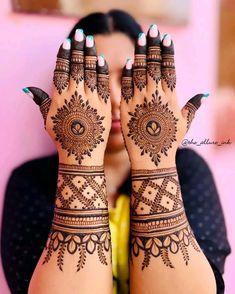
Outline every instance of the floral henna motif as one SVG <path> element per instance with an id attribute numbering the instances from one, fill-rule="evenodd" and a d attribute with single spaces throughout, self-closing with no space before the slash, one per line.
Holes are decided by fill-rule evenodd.
<path id="1" fill-rule="evenodd" d="M 79 84 L 84 78 L 84 55 L 83 51 L 72 50 L 71 61 L 71 76 L 76 83 Z"/>
<path id="2" fill-rule="evenodd" d="M 108 100 L 110 95 L 109 82 L 109 75 L 105 74 L 98 74 L 98 85 L 97 89 L 98 93 L 102 99 L 103 99 L 106 104 Z"/>
<path id="3" fill-rule="evenodd" d="M 54 73 L 53 81 L 55 86 L 59 93 L 60 95 L 64 89 L 68 86 L 69 82 L 69 60 L 62 58 L 57 57 L 56 67 Z"/>
<path id="4" fill-rule="evenodd" d="M 170 88 L 172 92 L 176 86 L 176 75 L 175 70 L 174 55 L 172 54 L 163 54 L 162 61 L 162 69 L 161 67 L 162 73 L 162 78 L 167 84 L 168 88 Z"/>
<path id="5" fill-rule="evenodd" d="M 58 268 L 63 272 L 64 262 L 68 254 L 77 255 L 77 271 L 80 271 L 85 265 L 88 254 L 92 254 L 97 253 L 100 262 L 106 266 L 108 263 L 106 253 L 110 250 L 111 244 L 111 240 L 109 228 L 109 217 L 107 207 L 107 200 L 104 201 L 105 190 L 104 179 L 104 174 L 103 167 L 91 167 L 60 164 L 59 169 L 58 186 L 56 204 L 52 226 L 46 247 L 45 246 L 46 254 L 43 263 L 44 264 L 49 262 L 53 254 L 56 254 Z M 79 188 L 76 184 L 80 183 Z"/>
<path id="6" fill-rule="evenodd" d="M 132 171 L 132 179 L 133 193 L 131 203 L 131 250 L 132 256 L 139 256 L 140 252 L 144 252 L 144 259 L 142 263 L 142 270 L 149 266 L 152 257 L 160 257 L 166 266 L 174 269 L 174 266 L 170 259 L 169 254 L 176 254 L 180 251 L 182 255 L 185 263 L 187 266 L 190 259 L 187 246 L 191 245 L 196 251 L 200 252 L 192 231 L 188 223 L 185 213 L 182 200 L 180 196 L 180 189 L 178 181 L 177 173 L 175 168 L 155 170 L 148 171 L 142 170 Z"/>
<path id="7" fill-rule="evenodd" d="M 54 124 L 53 129 L 56 135 L 56 141 L 59 141 L 61 143 L 61 147 L 67 151 L 69 156 L 74 155 L 76 159 L 80 165 L 85 156 L 91 156 L 91 152 L 97 147 L 97 145 L 104 141 L 102 135 L 105 129 L 102 124 L 103 117 L 99 116 L 96 109 L 95 109 L 90 106 L 88 101 L 84 102 L 81 95 L 78 95 L 76 90 L 69 101 L 65 100 L 65 105 L 57 110 L 56 115 L 52 119 Z"/>
<path id="8" fill-rule="evenodd" d="M 130 77 L 124 77 L 126 76 L 122 77 L 122 81 L 121 94 L 126 102 L 128 103 L 131 98 L 132 100 L 133 94 L 133 87 L 132 78 Z"/>
<path id="9" fill-rule="evenodd" d="M 153 79 L 157 83 L 160 81 L 161 77 L 161 51 L 160 47 L 154 46 L 153 47 L 149 47 L 148 51 L 147 62 L 147 71 L 148 73 Z"/>
<path id="10" fill-rule="evenodd" d="M 97 85 L 97 78 L 96 65 L 97 57 L 95 56 L 85 56 L 85 83 L 92 92 L 96 89 Z"/>
<path id="11" fill-rule="evenodd" d="M 187 116 L 187 131 L 188 131 L 191 125 L 193 119 L 194 119 L 196 111 L 197 111 L 197 109 L 193 104 L 189 103 L 187 103 L 186 107 L 185 105 L 185 109 L 189 110 L 188 111 Z"/>
<path id="12" fill-rule="evenodd" d="M 173 112 L 169 110 L 167 102 L 164 106 L 161 100 L 161 98 L 156 90 L 156 93 L 152 95 L 154 97 L 149 103 L 145 97 L 143 104 L 137 104 L 134 112 L 128 112 L 131 118 L 128 124 L 129 130 L 128 137 L 130 137 L 141 150 L 141 155 L 148 154 L 156 165 L 160 164 L 161 154 L 167 155 L 167 150 L 171 148 L 174 141 L 176 141 L 177 123 L 178 119 L 175 118 Z"/>
<path id="13" fill-rule="evenodd" d="M 43 101 L 43 102 L 40 106 L 40 110 L 42 114 L 44 120 L 44 124 L 46 127 L 46 121 L 49 110 L 51 104 L 51 100 L 52 99 L 48 98 L 47 99 Z"/>
<path id="14" fill-rule="evenodd" d="M 133 74 L 133 79 L 134 83 L 139 90 L 142 91 L 142 89 L 146 87 L 147 80 L 146 79 L 146 56 L 142 54 L 136 54 L 135 58 Z"/>

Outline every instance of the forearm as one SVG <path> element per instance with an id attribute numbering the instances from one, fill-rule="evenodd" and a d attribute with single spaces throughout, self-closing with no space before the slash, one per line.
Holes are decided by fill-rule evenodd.
<path id="1" fill-rule="evenodd" d="M 95 290 L 96 293 L 112 293 L 111 251 L 107 201 L 106 196 L 106 189 L 104 173 L 102 166 L 94 167 L 90 167 L 60 164 L 59 168 L 56 199 L 55 204 L 54 215 L 51 229 L 46 246 L 41 256 L 30 283 L 29 293 L 91 293 Z"/>
<path id="2" fill-rule="evenodd" d="M 182 199 L 177 173 L 175 167 L 169 168 L 170 167 L 152 170 L 132 170 L 132 186 L 133 192 L 131 198 L 131 261 L 130 265 L 131 281 L 131 292 L 136 294 L 143 293 L 216 293 L 214 275 L 206 258 L 200 249 L 187 220 Z"/>

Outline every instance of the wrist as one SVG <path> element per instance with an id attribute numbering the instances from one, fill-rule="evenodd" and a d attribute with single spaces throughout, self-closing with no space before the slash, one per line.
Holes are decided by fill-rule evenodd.
<path id="1" fill-rule="evenodd" d="M 79 162 L 75 157 L 76 156 L 69 156 L 68 158 L 67 154 L 61 153 L 59 153 L 59 164 L 74 165 L 78 167 L 81 166 L 87 166 L 89 167 L 98 166 L 100 167 L 104 165 L 104 156 L 94 156 L 90 157 L 86 156 L 84 159 Z"/>

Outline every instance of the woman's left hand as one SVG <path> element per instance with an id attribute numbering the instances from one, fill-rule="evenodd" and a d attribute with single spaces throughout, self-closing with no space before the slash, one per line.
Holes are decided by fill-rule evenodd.
<path id="1" fill-rule="evenodd" d="M 152 25 L 147 34 L 147 39 L 144 33 L 140 34 L 135 47 L 135 57 L 133 67 L 131 60 L 127 60 L 126 66 L 124 67 L 122 79 L 121 120 L 122 129 L 126 146 L 128 151 L 131 163 L 133 169 L 143 169 L 143 167 L 150 169 L 175 166 L 175 155 L 177 149 L 190 126 L 196 111 L 200 107 L 202 98 L 208 96 L 203 94 L 199 94 L 190 99 L 182 109 L 180 109 L 176 93 L 176 78 L 174 56 L 174 47 L 170 35 L 165 35 L 161 42 L 160 33 L 156 25 Z"/>

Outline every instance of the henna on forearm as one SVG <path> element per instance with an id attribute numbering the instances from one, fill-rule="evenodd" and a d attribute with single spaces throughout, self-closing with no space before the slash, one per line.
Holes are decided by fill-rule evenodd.
<path id="1" fill-rule="evenodd" d="M 138 257 L 142 251 L 145 254 L 142 262 L 142 270 L 150 265 L 151 258 L 157 257 L 161 258 L 164 264 L 171 268 L 175 268 L 170 255 L 181 254 L 186 265 L 190 260 L 190 256 L 187 248 L 191 245 L 196 251 L 201 252 L 196 242 L 192 231 L 189 225 L 185 212 L 180 190 L 176 168 L 165 168 L 167 169 L 147 170 L 132 170 L 132 182 L 131 211 L 131 257 Z"/>
<path id="2" fill-rule="evenodd" d="M 106 254 L 110 249 L 110 238 L 106 192 L 106 187 L 103 167 L 92 167 L 60 164 L 59 168 L 57 190 L 56 203 L 52 225 L 47 244 L 45 248 L 46 254 L 43 264 L 48 263 L 54 254 L 57 259 L 57 266 L 62 272 L 66 259 L 66 255 L 71 254 L 76 256 L 77 260 L 77 271 L 81 270 L 85 265 L 88 253 L 89 255 L 97 253 L 99 260 L 102 264 L 107 265 L 108 261 Z"/>

